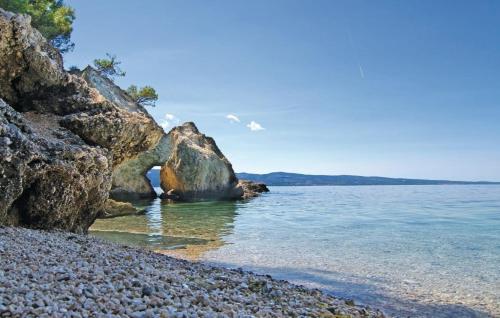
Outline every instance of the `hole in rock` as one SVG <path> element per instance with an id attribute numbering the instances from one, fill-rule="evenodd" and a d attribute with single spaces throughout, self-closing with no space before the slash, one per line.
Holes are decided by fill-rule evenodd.
<path id="1" fill-rule="evenodd" d="M 146 173 L 146 177 L 148 178 L 156 193 L 159 195 L 163 192 L 160 186 L 160 166 L 156 166 L 152 168 Z"/>

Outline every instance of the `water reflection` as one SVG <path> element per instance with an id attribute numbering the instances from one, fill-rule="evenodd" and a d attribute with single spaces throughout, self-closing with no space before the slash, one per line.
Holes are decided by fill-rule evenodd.
<path id="1" fill-rule="evenodd" d="M 206 251 L 218 248 L 224 244 L 222 237 L 232 232 L 237 207 L 243 203 L 228 202 L 168 203 L 159 199 L 151 201 L 140 201 L 134 202 L 135 206 L 145 210 L 144 215 L 127 216 L 110 219 L 101 219 L 96 221 L 90 229 L 91 234 L 119 243 L 130 244 L 147 247 L 159 252 L 189 259 L 197 259 Z"/>

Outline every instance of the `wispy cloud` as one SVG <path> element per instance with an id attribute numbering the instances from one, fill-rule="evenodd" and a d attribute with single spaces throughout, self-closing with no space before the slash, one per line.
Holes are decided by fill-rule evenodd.
<path id="1" fill-rule="evenodd" d="M 225 117 L 228 119 L 232 122 L 238 122 L 239 124 L 240 120 L 237 116 L 232 114 L 229 114 Z"/>
<path id="2" fill-rule="evenodd" d="M 251 121 L 250 123 L 246 125 L 251 131 L 258 131 L 266 129 L 264 128 L 258 123 L 254 121 Z"/>
<path id="3" fill-rule="evenodd" d="M 171 127 L 179 124 L 181 120 L 174 115 L 169 113 L 166 113 L 164 116 L 164 121 L 163 119 L 160 123 L 160 126 L 165 130 L 169 129 Z"/>

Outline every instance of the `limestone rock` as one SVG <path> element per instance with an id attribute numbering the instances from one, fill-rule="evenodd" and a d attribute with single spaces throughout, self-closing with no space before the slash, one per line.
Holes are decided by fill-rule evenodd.
<path id="1" fill-rule="evenodd" d="M 212 139 L 203 135 L 190 123 L 175 128 L 167 135 L 144 108 L 137 104 L 122 90 L 90 67 L 80 74 L 70 74 L 64 70 L 61 56 L 58 51 L 51 47 L 39 32 L 31 27 L 29 16 L 13 14 L 0 9 L 0 100 L 0 170 L 0 224 L 18 225 L 47 229 L 62 229 L 77 232 L 85 232 L 105 203 L 111 190 L 112 195 L 151 197 L 156 195 L 145 175 L 152 166 L 162 165 L 162 186 L 166 192 L 178 195 L 179 200 L 206 199 L 236 199 L 243 195 L 230 163 L 219 150 Z"/>
<path id="2" fill-rule="evenodd" d="M 239 185 L 243 188 L 244 192 L 243 198 L 246 199 L 258 196 L 262 193 L 265 193 L 270 191 L 266 185 L 267 184 L 261 183 L 260 183 L 248 180 L 239 180 L 238 185 Z"/>
<path id="3" fill-rule="evenodd" d="M 134 158 L 126 160 L 115 167 L 113 173 L 113 186 L 109 196 L 121 200 L 129 200 L 151 198 L 155 198 L 157 195 L 146 175 L 149 170 L 154 166 L 161 166 L 167 161 L 171 151 L 170 136 L 164 135 L 154 149 L 147 151 L 141 153 Z"/>
<path id="4" fill-rule="evenodd" d="M 9 225 L 17 225 L 45 229 L 59 229 L 82 233 L 87 231 L 108 196 L 111 185 L 111 156 L 108 150 L 86 145 L 79 137 L 59 126 L 57 116 L 48 114 L 26 113 L 21 115 L 0 99 L 0 224 Z"/>
<path id="5" fill-rule="evenodd" d="M 101 145 L 113 150 L 114 156 L 113 183 L 111 194 L 113 198 L 125 200 L 148 198 L 155 198 L 156 194 L 149 181 L 145 176 L 148 170 L 157 165 L 161 165 L 167 160 L 169 152 L 169 143 L 166 139 L 165 132 L 154 120 L 144 108 L 133 101 L 128 94 L 110 80 L 104 77 L 91 67 L 87 67 L 81 74 L 90 87 L 94 88 L 108 100 L 114 103 L 117 107 L 109 111 L 98 111 L 94 113 L 77 114 L 65 117 L 64 125 L 77 133 L 89 142 Z"/>
<path id="6" fill-rule="evenodd" d="M 168 134 L 171 145 L 171 152 L 168 159 L 161 169 L 161 186 L 165 194 L 174 189 L 180 200 L 215 199 L 236 199 L 242 197 L 243 193 L 243 189 L 237 185 L 238 181 L 230 163 L 218 148 L 213 139 L 200 133 L 194 123 L 189 122 L 174 128 Z"/>
<path id="7" fill-rule="evenodd" d="M 135 208 L 131 203 L 127 202 L 123 202 L 117 201 L 111 199 L 107 199 L 105 203 L 98 215 L 98 218 L 110 218 L 122 216 L 138 214 L 142 212 Z"/>
<path id="8" fill-rule="evenodd" d="M 109 79 L 103 76 L 96 70 L 90 66 L 87 66 L 80 74 L 87 83 L 89 85 L 99 91 L 107 100 L 112 102 L 116 105 L 128 111 L 133 112 L 138 112 L 150 117 L 152 119 L 145 108 L 137 103 L 124 91 L 113 82 Z"/>
<path id="9" fill-rule="evenodd" d="M 62 58 L 59 52 L 50 45 L 37 30 L 32 28 L 30 24 L 31 18 L 26 15 L 17 15 L 0 9 L 0 96 L 15 109 L 19 111 L 28 111 L 32 110 L 60 114 L 66 114 L 86 110 L 105 109 L 111 107 L 110 103 L 94 89 L 88 86 L 82 78 L 65 72 L 63 68 Z"/>
<path id="10" fill-rule="evenodd" d="M 163 135 L 163 131 L 143 108 L 137 107 L 133 112 L 125 101 L 132 102 L 128 96 L 109 80 L 96 76 L 96 72 L 90 68 L 81 76 L 64 72 L 62 59 L 58 51 L 50 46 L 40 33 L 31 27 L 29 16 L 13 14 L 0 9 L 0 96 L 15 109 L 22 112 L 31 111 L 63 115 L 62 125 L 77 134 L 89 144 L 102 146 L 113 151 L 113 161 L 115 165 L 144 151 L 154 148 Z"/>
<path id="11" fill-rule="evenodd" d="M 113 165 L 115 166 L 123 162 L 124 160 L 133 158 L 143 152 L 154 148 L 159 142 L 163 134 L 163 130 L 157 129 L 157 124 L 148 116 L 138 113 L 133 113 L 117 107 L 107 110 L 100 110 L 78 113 L 65 116 L 61 123 L 65 127 L 78 135 L 88 143 L 92 145 L 98 145 L 113 151 Z"/>

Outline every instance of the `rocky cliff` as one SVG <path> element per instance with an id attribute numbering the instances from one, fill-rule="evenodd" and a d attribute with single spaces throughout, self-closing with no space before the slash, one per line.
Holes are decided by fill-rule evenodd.
<path id="1" fill-rule="evenodd" d="M 111 185 L 112 162 L 113 154 L 107 149 L 86 143 L 81 137 L 60 125 L 65 115 L 86 110 L 106 109 L 112 107 L 98 92 L 90 88 L 83 79 L 66 73 L 62 66 L 62 60 L 58 52 L 49 45 L 39 32 L 30 27 L 30 17 L 11 14 L 0 9 L 0 100 L 0 176 L 0 224 L 19 225 L 48 229 L 56 228 L 78 232 L 85 232 L 92 223 L 107 198 Z"/>
<path id="2" fill-rule="evenodd" d="M 162 165 L 162 186 L 171 196 L 181 200 L 202 199 L 233 199 L 242 197 L 243 192 L 229 162 L 220 151 L 213 140 L 200 133 L 193 123 L 185 124 L 166 134 L 142 106 L 137 104 L 122 90 L 90 67 L 77 74 L 70 74 L 63 69 L 62 59 L 58 51 L 51 47 L 38 31 L 31 27 L 29 17 L 0 10 L 0 224 L 18 225 L 50 229 L 55 228 L 84 233 L 99 213 L 105 209 L 109 194 L 115 197 L 154 197 L 155 193 L 145 174 L 152 166 Z"/>

